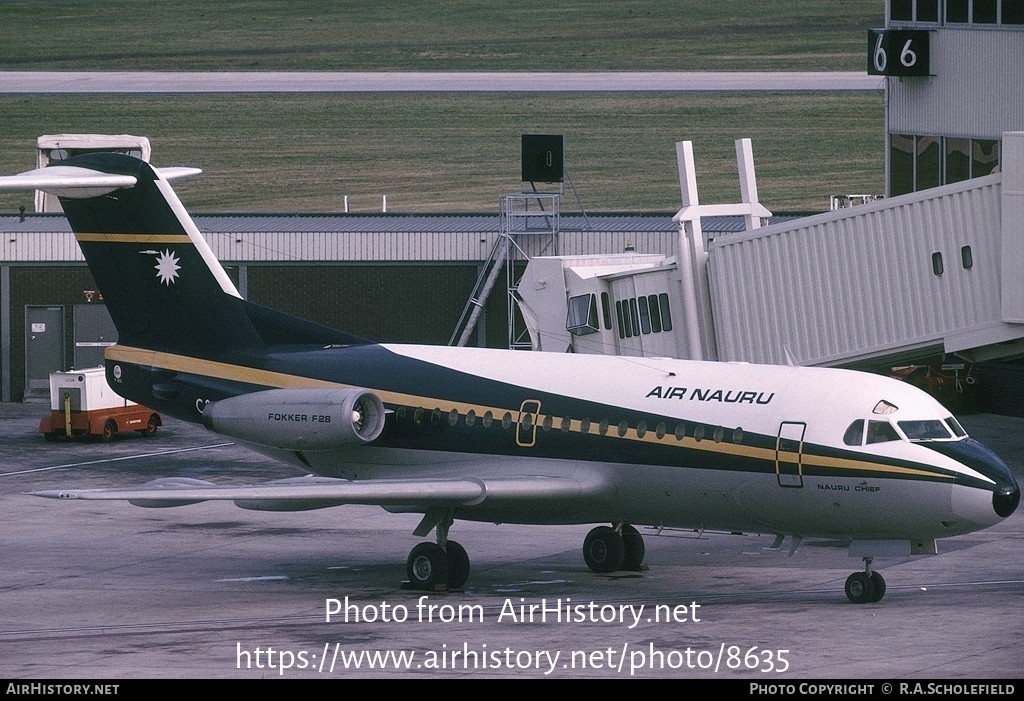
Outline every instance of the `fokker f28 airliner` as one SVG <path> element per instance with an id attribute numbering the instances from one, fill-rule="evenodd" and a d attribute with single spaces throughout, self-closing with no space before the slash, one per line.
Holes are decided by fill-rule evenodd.
<path id="1" fill-rule="evenodd" d="M 645 544 L 635 525 L 761 533 L 850 540 L 850 555 L 864 558 L 864 569 L 849 576 L 844 591 L 854 603 L 879 601 L 885 593 L 885 580 L 871 568 L 873 556 L 935 553 L 937 539 L 990 527 L 1015 512 L 1021 494 L 1012 473 L 996 455 L 968 436 L 949 412 L 924 392 L 897 380 L 844 370 L 373 343 L 244 301 L 168 183 L 196 169 L 158 169 L 128 156 L 90 153 L 47 168 L 0 179 L 0 189 L 39 188 L 58 195 L 118 330 L 119 342 L 105 352 L 107 380 L 123 396 L 249 445 L 312 475 L 251 486 L 224 486 L 194 479 L 168 478 L 136 487 L 109 489 L 59 489 L 38 494 L 63 499 L 119 499 L 150 507 L 180 506 L 207 500 L 230 500 L 242 508 L 289 511 L 365 503 L 424 515 L 414 534 L 435 537 L 412 548 L 406 567 L 412 586 L 461 588 L 470 574 L 469 556 L 448 534 L 457 519 L 519 524 L 598 524 L 583 542 L 584 561 L 597 573 L 641 568 Z"/>

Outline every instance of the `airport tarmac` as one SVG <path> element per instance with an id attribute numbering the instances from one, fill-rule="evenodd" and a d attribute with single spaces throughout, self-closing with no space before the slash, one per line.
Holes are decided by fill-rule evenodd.
<path id="1" fill-rule="evenodd" d="M 302 513 L 251 513 L 220 502 L 169 509 L 144 509 L 117 502 L 58 502 L 25 495 L 27 491 L 66 486 L 136 485 L 160 476 L 185 476 L 227 483 L 251 483 L 297 474 L 199 427 L 169 420 L 153 439 L 128 434 L 108 444 L 82 441 L 46 443 L 35 429 L 46 405 L 0 404 L 0 563 L 0 592 L 0 679 L 45 679 L 399 677 L 665 677 L 738 679 L 778 684 L 795 680 L 1020 679 L 1024 674 L 1024 509 L 990 530 L 941 541 L 938 557 L 875 560 L 889 587 L 883 602 L 851 605 L 842 591 L 845 578 L 862 565 L 839 542 L 807 539 L 790 558 L 788 538 L 780 551 L 769 550 L 773 536 L 645 532 L 648 571 L 603 576 L 589 572 L 579 551 L 589 527 L 527 527 L 457 522 L 451 532 L 469 551 L 473 570 L 465 591 L 421 593 L 401 588 L 417 515 L 391 515 L 376 507 L 345 507 Z M 1024 419 L 970 414 L 960 418 L 970 433 L 997 451 L 1024 479 Z"/>

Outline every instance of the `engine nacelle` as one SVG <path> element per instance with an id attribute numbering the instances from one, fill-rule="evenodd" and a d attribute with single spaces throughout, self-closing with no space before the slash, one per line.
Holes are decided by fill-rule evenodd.
<path id="1" fill-rule="evenodd" d="M 210 430 L 248 443 L 292 451 L 318 451 L 365 444 L 374 440 L 384 431 L 385 411 L 380 398 L 368 390 L 353 388 L 298 388 L 267 390 L 233 397 L 210 403 L 203 409 L 203 423 Z"/>

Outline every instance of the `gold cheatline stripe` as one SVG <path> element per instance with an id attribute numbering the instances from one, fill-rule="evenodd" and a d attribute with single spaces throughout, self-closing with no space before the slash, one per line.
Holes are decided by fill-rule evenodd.
<path id="1" fill-rule="evenodd" d="M 254 384 L 280 388 L 355 387 L 347 384 L 156 351 L 117 345 L 106 348 L 106 359 Z M 624 436 L 618 436 L 618 425 L 610 424 L 604 436 L 640 442 L 672 445 L 670 438 L 675 440 L 676 445 L 692 449 L 747 457 L 764 462 L 775 463 L 776 449 L 714 442 L 713 438 L 707 437 L 699 441 L 689 435 L 678 441 L 671 432 L 659 439 L 655 430 L 649 429 L 640 437 L 635 428 L 629 428 Z M 447 415 L 453 409 L 464 415 L 472 409 L 479 417 L 489 411 L 495 414 L 494 420 L 500 421 L 504 413 L 510 413 L 517 425 L 521 418 L 520 412 L 497 407 L 461 403 L 365 387 L 359 387 L 377 393 L 383 402 L 427 408 L 430 403 Z M 907 475 L 953 480 L 956 476 L 926 470 L 882 464 L 870 461 L 828 457 L 803 454 L 803 464 L 840 471 L 858 470 L 896 475 Z M 534 431 L 543 431 L 542 424 L 548 415 L 534 414 Z M 548 432 L 561 432 L 560 425 L 561 417 L 552 417 L 552 427 Z M 599 435 L 599 421 L 592 421 L 588 435 Z M 582 432 L 581 420 L 571 419 L 571 431 Z"/>
<path id="2" fill-rule="evenodd" d="M 191 238 L 186 234 L 134 234 L 116 233 L 112 234 L 94 233 L 75 233 L 76 240 L 80 242 L 104 242 L 127 243 L 166 243 L 192 244 Z"/>

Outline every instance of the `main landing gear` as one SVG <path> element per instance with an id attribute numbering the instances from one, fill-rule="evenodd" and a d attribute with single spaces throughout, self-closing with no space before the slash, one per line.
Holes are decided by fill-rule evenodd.
<path id="1" fill-rule="evenodd" d="M 848 577 L 845 584 L 845 592 L 848 599 L 853 603 L 872 603 L 880 601 L 884 596 L 886 589 L 886 584 L 882 575 L 871 570 L 872 557 L 864 557 L 865 567 L 865 572 L 855 572 Z"/>
<path id="2" fill-rule="evenodd" d="M 436 543 L 422 542 L 414 547 L 407 558 L 407 574 L 411 588 L 423 590 L 460 589 L 468 579 L 470 571 L 470 563 L 467 551 L 456 541 L 448 540 L 447 535 L 453 520 L 450 514 L 446 514 L 436 525 Z M 417 535 L 426 535 L 418 530 Z"/>
<path id="3" fill-rule="evenodd" d="M 584 559 L 591 570 L 597 573 L 607 573 L 617 571 L 638 571 L 643 569 L 645 550 L 644 541 L 637 529 L 629 524 L 621 524 L 617 527 L 600 526 L 591 530 L 586 537 L 583 548 Z"/>

